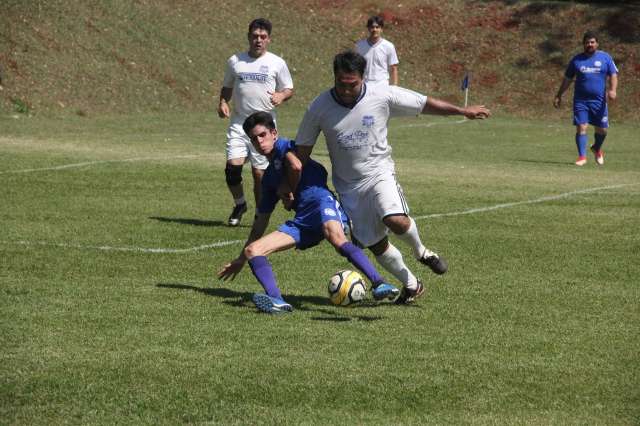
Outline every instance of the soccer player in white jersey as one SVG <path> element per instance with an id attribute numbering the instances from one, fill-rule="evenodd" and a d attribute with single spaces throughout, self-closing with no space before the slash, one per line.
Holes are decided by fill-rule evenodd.
<path id="1" fill-rule="evenodd" d="M 366 38 L 360 40 L 356 43 L 355 50 L 365 58 L 367 62 L 364 74 L 364 79 L 367 84 L 376 84 L 381 83 L 394 85 L 398 85 L 398 66 L 399 62 L 395 47 L 391 42 L 382 37 L 384 22 L 383 18 L 379 16 L 371 16 L 366 24 L 370 35 Z"/>
<path id="2" fill-rule="evenodd" d="M 334 65 L 335 86 L 321 94 L 311 103 L 300 125 L 296 139 L 300 160 L 305 163 L 321 131 L 325 137 L 332 166 L 333 184 L 340 197 L 340 201 L 353 223 L 352 235 L 362 245 L 369 248 L 383 267 L 401 281 L 404 287 L 397 300 L 399 304 L 411 303 L 424 292 L 424 286 L 407 267 L 399 250 L 389 242 L 387 235 L 389 229 L 412 248 L 414 257 L 438 274 L 444 274 L 448 268 L 445 260 L 422 244 L 416 224 L 410 216 L 407 203 L 395 175 L 395 168 L 387 138 L 387 127 L 389 118 L 394 116 L 426 114 L 447 115 L 463 115 L 470 119 L 482 119 L 490 116 L 490 111 L 481 104 L 464 108 L 396 86 L 380 85 L 370 85 L 364 82 L 365 59 L 356 52 L 346 51 L 335 56 Z"/>
<path id="3" fill-rule="evenodd" d="M 248 32 L 249 50 L 235 54 L 228 59 L 221 90 L 219 103 L 217 112 L 220 118 L 230 118 L 230 124 L 227 131 L 226 158 L 225 176 L 227 185 L 234 200 L 234 207 L 228 221 L 229 226 L 237 226 L 247 209 L 242 183 L 242 173 L 243 165 L 248 159 L 251 163 L 254 183 L 254 196 L 257 207 L 260 196 L 260 181 L 269 161 L 255 150 L 242 127 L 244 120 L 253 113 L 259 111 L 268 111 L 275 117 L 275 108 L 293 95 L 293 83 L 288 67 L 283 59 L 267 51 L 271 38 L 272 23 L 264 18 L 257 18 L 250 23 Z M 229 104 L 230 100 L 233 106 L 232 111 Z"/>

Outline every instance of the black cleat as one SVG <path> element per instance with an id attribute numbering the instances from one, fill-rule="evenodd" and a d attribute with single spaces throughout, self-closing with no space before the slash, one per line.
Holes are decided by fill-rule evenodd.
<path id="1" fill-rule="evenodd" d="M 228 224 L 230 226 L 238 226 L 244 213 L 248 212 L 247 211 L 247 206 L 246 202 L 235 206 L 230 216 L 229 215 Z"/>
<path id="2" fill-rule="evenodd" d="M 448 269 L 448 265 L 445 259 L 441 257 L 434 253 L 426 251 L 422 257 L 418 259 L 421 263 L 427 266 L 435 273 L 439 275 L 446 273 Z M 428 252 L 431 255 L 427 255 Z"/>
<path id="3" fill-rule="evenodd" d="M 423 284 L 418 280 L 416 290 L 411 290 L 405 287 L 402 290 L 399 297 L 395 300 L 394 304 L 411 304 L 415 302 L 417 298 L 421 297 L 425 292 L 426 290 Z"/>

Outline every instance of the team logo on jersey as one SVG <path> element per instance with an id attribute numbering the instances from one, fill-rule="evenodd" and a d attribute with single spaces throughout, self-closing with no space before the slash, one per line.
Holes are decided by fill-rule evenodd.
<path id="1" fill-rule="evenodd" d="M 326 208 L 325 207 L 324 212 L 326 216 L 330 216 L 332 217 L 336 216 L 336 211 L 330 208 Z"/>
<path id="2" fill-rule="evenodd" d="M 260 66 L 260 73 L 264 74 L 268 74 L 269 70 L 269 67 L 265 65 L 261 65 L 263 66 Z"/>
<path id="3" fill-rule="evenodd" d="M 282 169 L 282 160 L 278 159 L 274 159 L 273 162 L 274 168 L 279 171 L 280 170 Z"/>
<path id="4" fill-rule="evenodd" d="M 602 65 L 601 61 L 595 61 L 594 64 L 596 67 L 600 67 Z"/>
<path id="5" fill-rule="evenodd" d="M 585 74 L 598 73 L 600 72 L 600 66 L 593 67 L 581 66 L 580 69 L 581 73 Z"/>
<path id="6" fill-rule="evenodd" d="M 362 125 L 369 128 L 370 127 L 371 127 L 375 124 L 375 120 L 373 116 L 369 115 L 365 115 L 362 119 Z"/>

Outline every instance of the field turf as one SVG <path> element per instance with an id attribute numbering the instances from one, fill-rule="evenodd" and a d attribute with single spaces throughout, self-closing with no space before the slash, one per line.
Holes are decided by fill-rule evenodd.
<path id="1" fill-rule="evenodd" d="M 450 273 L 438 278 L 408 256 L 409 250 L 398 241 L 411 268 L 425 281 L 429 293 L 414 306 L 367 303 L 350 309 L 329 306 L 325 284 L 334 271 L 350 266 L 326 243 L 308 251 L 279 253 L 270 257 L 285 298 L 294 305 L 294 314 L 276 317 L 258 313 L 249 299 L 260 288 L 246 267 L 233 283 L 218 282 L 214 272 L 239 253 L 250 226 L 250 213 L 238 229 L 224 226 L 231 207 L 223 176 L 225 123 L 209 114 L 168 115 L 63 119 L 0 116 L 0 312 L 0 423 L 5 424 L 598 424 L 638 424 L 640 420 L 640 154 L 637 125 L 614 123 L 606 144 L 606 166 L 575 167 L 574 131 L 568 120 L 553 122 L 496 117 L 482 123 L 430 117 L 393 120 L 390 135 L 399 178 L 426 245 L 449 258 Z M 293 138 L 300 114 L 285 110 L 280 119 L 281 133 Z M 329 164 L 322 138 L 313 153 L 317 160 Z M 280 210 L 272 218 L 271 229 L 288 217 Z"/>

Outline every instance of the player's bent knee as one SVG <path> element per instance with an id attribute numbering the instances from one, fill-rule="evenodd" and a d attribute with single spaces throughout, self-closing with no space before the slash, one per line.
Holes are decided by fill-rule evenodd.
<path id="1" fill-rule="evenodd" d="M 389 242 L 387 237 L 384 237 L 382 240 L 377 243 L 373 245 L 368 247 L 368 248 L 375 256 L 379 256 L 383 254 L 388 248 L 389 246 Z"/>
<path id="2" fill-rule="evenodd" d="M 244 248 L 244 254 L 247 259 L 251 259 L 257 256 L 262 256 L 264 255 L 264 251 L 260 248 L 260 245 L 255 243 L 251 243 L 251 244 Z"/>
<path id="3" fill-rule="evenodd" d="M 225 168 L 225 173 L 226 181 L 227 185 L 232 186 L 239 185 L 242 181 L 242 173 L 243 165 L 233 165 L 227 164 Z"/>
<path id="4" fill-rule="evenodd" d="M 408 216 L 404 215 L 392 215 L 386 216 L 383 220 L 384 224 L 395 234 L 403 234 L 407 232 L 411 226 L 411 222 Z"/>

